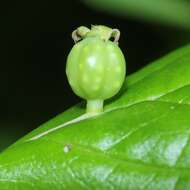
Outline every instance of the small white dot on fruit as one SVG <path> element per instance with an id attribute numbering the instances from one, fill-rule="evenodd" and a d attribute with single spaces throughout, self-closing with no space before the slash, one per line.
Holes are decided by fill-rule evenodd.
<path id="1" fill-rule="evenodd" d="M 121 73 L 121 67 L 116 67 L 115 70 L 117 73 Z"/>
<path id="2" fill-rule="evenodd" d="M 82 81 L 86 83 L 88 82 L 88 76 L 87 75 L 83 75 L 82 77 Z"/>
<path id="3" fill-rule="evenodd" d="M 95 80 L 96 83 L 100 83 L 101 81 L 101 77 L 97 77 Z"/>

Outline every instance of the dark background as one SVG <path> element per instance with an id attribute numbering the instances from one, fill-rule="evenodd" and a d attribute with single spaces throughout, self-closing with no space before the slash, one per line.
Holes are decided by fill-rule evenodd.
<path id="1" fill-rule="evenodd" d="M 70 34 L 77 27 L 83 25 L 90 27 L 91 24 L 101 24 L 120 29 L 121 33 L 120 46 L 126 57 L 128 70 L 128 74 L 134 72 L 150 62 L 160 57 L 170 51 L 187 43 L 187 38 L 189 41 L 189 36 L 187 31 L 182 30 L 154 23 L 148 23 L 127 18 L 119 17 L 93 10 L 77 0 L 65 1 L 26 1 L 21 0 L 12 2 L 6 1 L 2 7 L 1 16 L 1 70 L 0 75 L 1 95 L 0 142 L 0 150 L 15 140 L 71 106 L 80 101 L 72 92 L 67 82 L 65 72 L 66 57 L 73 44 Z"/>

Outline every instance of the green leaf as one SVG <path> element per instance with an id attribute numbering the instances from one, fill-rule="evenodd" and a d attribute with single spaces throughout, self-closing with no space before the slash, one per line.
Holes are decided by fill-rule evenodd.
<path id="1" fill-rule="evenodd" d="M 190 29 L 190 2 L 187 0 L 161 0 L 157 1 L 153 0 L 139 0 L 141 1 L 133 0 L 83 0 L 86 4 L 96 9 L 113 14 L 120 15 L 125 17 L 129 17 L 130 16 L 137 19 L 150 21 L 153 22 L 158 22 L 169 25 L 179 27 L 186 28 Z"/>
<path id="2" fill-rule="evenodd" d="M 120 94 L 106 103 L 105 112 L 99 115 L 86 117 L 83 114 L 85 109 L 82 103 L 77 105 L 51 120 L 21 139 L 3 152 L 0 156 L 0 190 L 45 190 L 49 189 L 58 190 L 76 189 L 79 190 L 94 189 L 109 190 L 113 189 L 126 190 L 190 190 L 190 145 L 189 141 L 190 131 L 190 45 L 174 52 L 151 64 L 134 74 L 128 77 Z"/>

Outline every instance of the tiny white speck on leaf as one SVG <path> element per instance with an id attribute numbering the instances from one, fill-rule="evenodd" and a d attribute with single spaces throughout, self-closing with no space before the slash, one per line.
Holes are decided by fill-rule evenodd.
<path id="1" fill-rule="evenodd" d="M 67 145 L 65 145 L 64 148 L 64 152 L 67 153 L 70 151 L 70 147 Z"/>

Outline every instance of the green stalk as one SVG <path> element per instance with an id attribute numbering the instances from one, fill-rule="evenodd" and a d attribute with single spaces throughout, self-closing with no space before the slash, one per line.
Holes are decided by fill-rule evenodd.
<path id="1" fill-rule="evenodd" d="M 96 100 L 87 100 L 87 104 L 86 113 L 101 113 L 103 110 L 103 104 L 104 100 L 100 100 L 98 99 Z"/>

